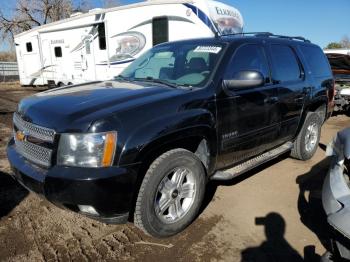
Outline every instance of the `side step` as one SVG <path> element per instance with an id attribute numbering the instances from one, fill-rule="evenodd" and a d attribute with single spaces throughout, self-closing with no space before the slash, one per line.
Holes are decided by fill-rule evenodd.
<path id="1" fill-rule="evenodd" d="M 280 155 L 292 149 L 293 145 L 293 143 L 292 142 L 288 142 L 270 151 L 264 153 L 258 156 L 231 168 L 223 171 L 218 171 L 209 179 L 214 180 L 220 180 L 220 181 L 233 179 L 234 178 L 246 172 L 247 171 L 252 169 L 279 156 Z"/>

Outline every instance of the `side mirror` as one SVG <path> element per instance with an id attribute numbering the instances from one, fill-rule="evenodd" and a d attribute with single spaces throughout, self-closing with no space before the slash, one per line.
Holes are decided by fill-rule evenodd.
<path id="1" fill-rule="evenodd" d="M 248 88 L 261 86 L 265 83 L 264 77 L 261 72 L 249 70 L 243 70 L 245 71 L 240 71 L 234 74 L 233 79 L 225 80 L 223 81 L 224 85 L 227 89 L 233 89 Z"/>

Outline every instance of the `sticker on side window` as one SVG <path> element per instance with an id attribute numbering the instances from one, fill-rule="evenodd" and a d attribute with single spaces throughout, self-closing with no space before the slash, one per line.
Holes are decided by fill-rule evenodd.
<path id="1" fill-rule="evenodd" d="M 194 50 L 193 52 L 198 52 L 215 53 L 215 54 L 219 53 L 222 48 L 218 46 L 197 46 Z"/>

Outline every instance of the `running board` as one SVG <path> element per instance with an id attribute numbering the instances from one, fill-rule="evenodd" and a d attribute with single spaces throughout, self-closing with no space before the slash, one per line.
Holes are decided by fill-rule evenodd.
<path id="1" fill-rule="evenodd" d="M 288 151 L 292 149 L 293 145 L 293 143 L 292 142 L 288 142 L 270 151 L 264 153 L 258 156 L 231 168 L 226 170 L 220 171 L 218 171 L 209 179 L 214 180 L 230 180 L 262 164 L 271 160 Z"/>

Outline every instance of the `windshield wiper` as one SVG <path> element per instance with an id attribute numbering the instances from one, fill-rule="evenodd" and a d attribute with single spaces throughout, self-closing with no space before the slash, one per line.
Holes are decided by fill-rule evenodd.
<path id="1" fill-rule="evenodd" d="M 112 79 L 117 80 L 119 80 L 128 81 L 128 82 L 132 80 L 131 78 L 122 76 L 123 75 L 119 75 L 117 76 L 116 76 Z"/>
<path id="2" fill-rule="evenodd" d="M 157 83 L 161 84 L 166 85 L 173 88 L 177 88 L 180 86 L 174 83 L 169 82 L 165 80 L 153 78 L 154 77 L 147 77 L 145 78 L 134 78 L 131 80 L 141 81 Z"/>

